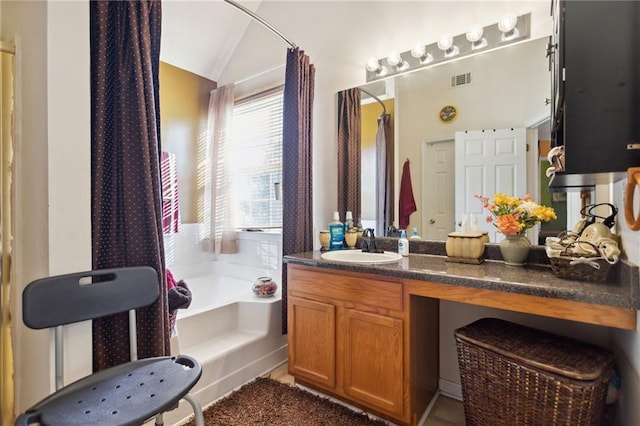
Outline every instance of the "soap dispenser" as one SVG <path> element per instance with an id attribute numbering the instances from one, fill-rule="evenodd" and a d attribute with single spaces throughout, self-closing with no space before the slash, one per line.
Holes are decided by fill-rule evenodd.
<path id="1" fill-rule="evenodd" d="M 402 229 L 401 234 L 401 235 L 398 241 L 398 254 L 402 255 L 403 256 L 408 256 L 409 252 L 409 242 L 406 235 L 406 231 Z"/>
<path id="2" fill-rule="evenodd" d="M 421 238 L 418 232 L 417 228 L 414 227 L 412 231 L 412 235 L 411 235 L 410 239 L 415 240 L 419 240 Z"/>

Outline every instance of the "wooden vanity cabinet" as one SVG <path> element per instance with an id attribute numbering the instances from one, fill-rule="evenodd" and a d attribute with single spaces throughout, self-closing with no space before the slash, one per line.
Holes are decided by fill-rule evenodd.
<path id="1" fill-rule="evenodd" d="M 336 306 L 330 303 L 325 303 L 302 298 L 289 296 L 288 301 L 289 338 L 288 361 L 290 373 L 301 379 L 307 380 L 332 389 L 335 385 L 336 346 L 335 341 Z"/>
<path id="2" fill-rule="evenodd" d="M 412 398 L 411 377 L 411 357 L 408 348 L 409 328 L 403 284 L 401 279 L 289 264 L 288 269 L 288 371 L 299 383 L 313 388 L 400 424 L 416 424 L 416 414 L 411 412 L 416 398 Z M 429 350 L 433 355 L 422 357 L 431 361 L 437 360 L 437 340 L 431 340 Z M 437 324 L 437 301 L 433 301 L 436 305 L 431 317 Z M 426 404 L 414 404 L 424 410 Z M 431 339 L 437 339 L 437 334 Z"/>

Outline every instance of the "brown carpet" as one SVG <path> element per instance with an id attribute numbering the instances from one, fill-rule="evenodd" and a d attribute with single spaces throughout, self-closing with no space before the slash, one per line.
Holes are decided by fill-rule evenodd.
<path id="1" fill-rule="evenodd" d="M 205 426 L 279 425 L 284 426 L 316 425 L 337 426 L 382 426 L 388 424 L 382 421 L 370 419 L 364 412 L 357 413 L 341 405 L 298 388 L 267 378 L 258 378 L 218 401 L 204 411 Z M 191 420 L 186 426 L 194 426 L 195 422 Z"/>

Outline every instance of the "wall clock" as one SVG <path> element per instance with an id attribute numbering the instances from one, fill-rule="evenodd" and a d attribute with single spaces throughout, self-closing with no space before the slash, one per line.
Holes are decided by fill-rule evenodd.
<path id="1" fill-rule="evenodd" d="M 457 108 L 454 106 L 450 105 L 446 105 L 440 110 L 438 115 L 441 122 L 447 124 L 452 122 L 456 119 L 457 115 Z"/>

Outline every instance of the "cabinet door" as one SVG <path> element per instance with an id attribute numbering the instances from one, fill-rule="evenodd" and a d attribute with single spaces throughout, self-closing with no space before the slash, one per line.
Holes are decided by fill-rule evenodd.
<path id="1" fill-rule="evenodd" d="M 300 378 L 331 388 L 335 387 L 335 339 L 336 309 L 334 305 L 291 296 L 288 300 L 288 360 L 290 373 Z"/>
<path id="2" fill-rule="evenodd" d="M 353 398 L 379 410 L 400 416 L 403 414 L 403 335 L 402 320 L 371 313 L 367 313 L 352 309 L 345 309 L 343 337 L 344 351 L 343 355 L 344 379 L 344 391 Z"/>

